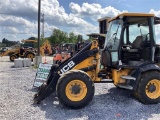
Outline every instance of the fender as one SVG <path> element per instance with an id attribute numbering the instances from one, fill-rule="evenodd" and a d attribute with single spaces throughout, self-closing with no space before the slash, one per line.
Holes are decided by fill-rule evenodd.
<path id="1" fill-rule="evenodd" d="M 145 73 L 143 72 L 152 71 L 159 71 L 160 73 L 160 67 L 157 65 L 153 63 L 150 63 L 146 62 L 142 64 L 136 69 L 131 73 L 131 76 L 136 78 L 136 81 L 134 83 L 130 83 L 133 84 L 130 86 L 133 86 L 133 90 L 137 89 L 138 85 L 139 81 L 140 83 L 141 74 Z"/>

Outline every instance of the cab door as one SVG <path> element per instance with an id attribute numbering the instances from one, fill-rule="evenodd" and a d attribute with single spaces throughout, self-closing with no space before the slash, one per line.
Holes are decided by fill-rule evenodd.
<path id="1" fill-rule="evenodd" d="M 119 50 L 120 42 L 120 38 L 122 30 L 123 22 L 121 19 L 116 19 L 118 20 L 115 20 L 111 22 L 109 27 L 108 30 L 106 37 L 105 45 L 110 54 L 111 59 L 111 63 L 114 67 L 114 65 L 118 65 L 119 63 L 119 52 L 120 48 Z"/>

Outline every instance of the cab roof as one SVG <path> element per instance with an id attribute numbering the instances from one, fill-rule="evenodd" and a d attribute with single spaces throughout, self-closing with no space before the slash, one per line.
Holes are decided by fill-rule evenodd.
<path id="1" fill-rule="evenodd" d="M 28 40 L 22 40 L 20 41 L 24 43 L 27 42 L 37 42 L 37 40 L 30 40 L 26 39 Z"/>
<path id="2" fill-rule="evenodd" d="M 140 13 L 122 13 L 120 14 L 115 17 L 110 19 L 109 22 L 113 21 L 114 20 L 119 18 L 120 17 L 126 16 L 127 17 L 131 16 L 136 17 L 155 17 L 155 15 L 154 14 Z"/>

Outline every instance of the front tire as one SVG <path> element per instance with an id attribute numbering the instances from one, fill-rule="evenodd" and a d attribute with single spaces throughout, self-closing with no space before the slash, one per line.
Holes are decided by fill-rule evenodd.
<path id="1" fill-rule="evenodd" d="M 10 57 L 10 61 L 12 61 L 12 62 L 17 58 L 19 58 L 15 55 L 13 53 Z"/>
<path id="2" fill-rule="evenodd" d="M 94 84 L 90 77 L 84 72 L 79 70 L 71 70 L 63 75 L 58 81 L 57 86 L 57 92 L 58 98 L 60 102 L 60 103 L 69 108 L 76 109 L 82 108 L 86 106 L 93 98 L 95 89 L 94 88 Z"/>
<path id="3" fill-rule="evenodd" d="M 145 104 L 156 104 L 160 102 L 160 72 L 156 71 L 152 71 L 150 72 L 144 73 L 142 77 L 141 78 L 140 82 L 137 89 L 134 94 L 136 98 L 140 101 Z"/>

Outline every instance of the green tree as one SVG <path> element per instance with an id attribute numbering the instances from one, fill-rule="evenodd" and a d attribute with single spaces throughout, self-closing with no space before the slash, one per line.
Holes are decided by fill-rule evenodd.
<path id="1" fill-rule="evenodd" d="M 77 42 L 83 43 L 82 42 L 83 40 L 82 35 L 78 35 Z"/>
<path id="2" fill-rule="evenodd" d="M 28 38 L 28 40 L 36 40 L 36 38 L 35 37 L 32 37 Z"/>
<path id="3" fill-rule="evenodd" d="M 49 38 L 49 40 L 51 43 L 52 44 L 60 44 L 61 42 L 62 40 L 63 42 L 63 31 L 62 31 L 58 29 L 54 29 L 52 34 Z"/>
<path id="4" fill-rule="evenodd" d="M 76 43 L 77 41 L 78 36 L 76 35 L 72 32 L 70 32 L 69 35 L 69 41 L 67 42 L 72 43 Z"/>
<path id="5" fill-rule="evenodd" d="M 49 40 L 51 44 L 55 44 L 68 43 L 76 43 L 78 38 L 79 37 L 72 32 L 69 33 L 69 34 L 66 32 L 64 32 L 58 29 L 54 29 L 52 35 L 47 39 Z"/>
<path id="6" fill-rule="evenodd" d="M 16 44 L 18 44 L 18 42 L 16 41 L 10 41 L 5 38 L 2 39 L 2 44 L 5 44 L 7 46 L 5 47 L 10 47 Z"/>

